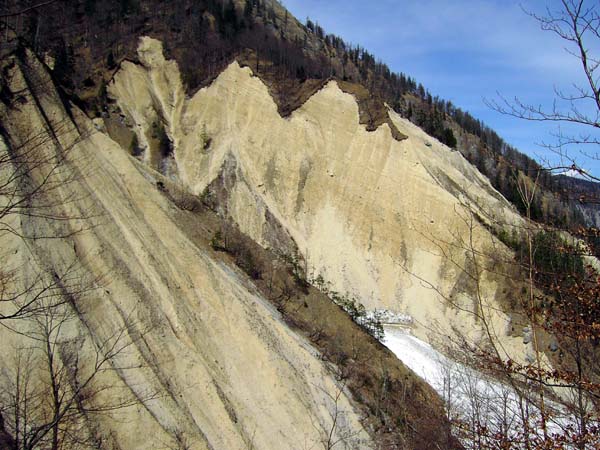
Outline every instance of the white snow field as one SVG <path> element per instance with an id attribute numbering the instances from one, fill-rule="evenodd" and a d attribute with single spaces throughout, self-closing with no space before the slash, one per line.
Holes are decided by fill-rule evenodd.
<path id="1" fill-rule="evenodd" d="M 451 360 L 436 350 L 430 345 L 413 336 L 407 327 L 384 325 L 385 336 L 382 341 L 401 361 L 436 390 L 445 402 L 448 416 L 451 420 L 464 422 L 469 432 L 460 435 L 466 448 L 474 448 L 474 440 L 482 436 L 476 436 L 475 429 L 485 430 L 490 439 L 497 439 L 498 435 L 507 436 L 512 440 L 513 448 L 521 448 L 514 445 L 523 434 L 525 420 L 530 426 L 530 436 L 543 434 L 539 424 L 539 409 L 531 402 L 520 397 L 512 387 L 491 379 L 473 369 Z M 565 409 L 552 402 L 546 402 L 546 408 L 552 411 L 553 421 L 547 421 L 548 432 L 552 434 L 559 433 L 570 424 L 576 428 L 576 421 L 560 411 Z"/>

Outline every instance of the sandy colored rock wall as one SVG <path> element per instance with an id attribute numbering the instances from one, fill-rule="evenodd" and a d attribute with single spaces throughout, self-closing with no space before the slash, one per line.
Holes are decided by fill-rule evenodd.
<path id="1" fill-rule="evenodd" d="M 29 54 L 26 68 L 16 58 L 5 63 L 12 82 L 9 88 L 24 95 L 17 109 L 1 105 L 0 116 L 12 149 L 36 145 L 36 152 L 50 155 L 67 149 L 63 175 L 70 182 L 60 183 L 50 195 L 57 200 L 52 211 L 70 220 L 56 221 L 41 217 L 17 217 L 13 224 L 18 233 L 30 231 L 40 237 L 63 231 L 60 239 L 22 239 L 11 233 L 1 234 L 4 267 L 26 267 L 28 271 L 11 282 L 16 290 L 49 267 L 59 272 L 76 262 L 78 278 L 93 287 L 77 296 L 77 314 L 64 330 L 81 341 L 81 361 L 93 360 L 95 345 L 126 329 L 123 339 L 131 344 L 101 379 L 103 385 L 111 386 L 104 395 L 109 403 L 115 390 L 129 398 L 149 392 L 155 393 L 152 399 L 105 416 L 91 418 L 97 433 L 105 437 L 107 445 L 129 450 L 175 448 L 175 433 L 183 434 L 194 449 L 239 449 L 310 448 L 319 446 L 325 430 L 332 429 L 331 396 L 337 394 L 337 384 L 315 350 L 284 325 L 278 313 L 255 292 L 242 273 L 211 257 L 208 250 L 194 245 L 178 227 L 174 212 L 175 206 L 158 191 L 156 181 L 138 169 L 139 163 L 106 135 L 96 129 L 76 107 L 63 105 L 43 67 Z M 144 68 L 126 64 L 124 70 L 137 80 L 128 86 L 129 100 L 142 108 L 123 109 L 139 122 L 140 143 L 148 120 L 153 120 L 157 107 L 176 149 L 182 148 L 176 131 L 183 102 L 171 92 L 177 81 L 174 64 L 162 63 L 156 52 L 141 52 Z M 338 408 L 345 413 L 337 434 L 351 430 L 363 449 L 371 446 L 347 395 L 340 397 Z M 0 327 L 1 357 L 5 374 L 10 372 L 10 355 L 28 340 Z M 15 325 L 27 331 L 31 325 L 22 320 Z M 35 134 L 44 138 L 35 144 L 28 139 Z M 157 63 L 164 72 L 152 73 Z"/>
<path id="2" fill-rule="evenodd" d="M 482 331 L 470 311 L 479 300 L 492 316 L 493 326 L 511 352 L 521 355 L 527 350 L 520 340 L 508 337 L 509 317 L 499 311 L 510 295 L 505 279 L 483 268 L 490 260 L 481 256 L 474 257 L 480 270 L 478 297 L 472 284 L 464 281 L 472 271 L 474 255 L 482 252 L 510 258 L 510 253 L 486 228 L 496 223 L 512 226 L 522 224 L 518 214 L 481 174 L 460 155 L 436 141 L 414 125 L 390 111 L 391 120 L 408 139 L 400 142 L 393 139 L 387 124 L 370 133 L 360 123 L 356 100 L 331 81 L 288 118 L 281 118 L 266 86 L 247 69 L 234 62 L 209 86 L 177 105 L 172 117 L 180 117 L 179 122 L 169 121 L 179 181 L 198 196 L 232 164 L 224 164 L 234 158 L 237 184 L 230 189 L 226 211 L 248 235 L 265 246 L 270 247 L 265 210 L 281 224 L 296 243 L 311 278 L 322 275 L 332 290 L 355 296 L 369 308 L 387 308 L 414 316 L 417 336 L 431 339 L 453 333 L 453 327 L 475 337 Z M 148 67 L 125 65 L 109 87 L 109 93 L 137 130 L 149 128 L 146 111 L 161 115 L 161 102 L 148 103 L 143 96 L 126 95 L 134 90 L 163 91 L 160 96 L 180 98 L 181 84 L 148 84 L 148 80 L 176 78 L 176 68 L 167 62 Z M 145 55 L 155 51 L 154 60 L 161 60 L 162 50 L 160 42 L 145 38 L 140 43 Z M 465 310 L 452 307 L 446 299 L 450 297 Z"/>

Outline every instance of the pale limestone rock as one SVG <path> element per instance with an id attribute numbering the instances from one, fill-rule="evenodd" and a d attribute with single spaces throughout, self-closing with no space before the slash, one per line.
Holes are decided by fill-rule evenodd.
<path id="1" fill-rule="evenodd" d="M 520 216 L 483 176 L 460 155 L 430 137 L 417 127 L 390 111 L 392 122 L 409 138 L 401 142 L 394 140 L 386 123 L 372 133 L 360 125 L 357 103 L 351 95 L 343 93 L 334 81 L 330 82 L 288 118 L 281 118 L 266 86 L 247 69 L 233 62 L 212 84 L 176 106 L 171 115 L 169 134 L 173 139 L 179 179 L 193 193 L 200 194 L 220 174 L 228 159 L 235 158 L 238 183 L 230 192 L 227 211 L 244 232 L 266 247 L 271 245 L 265 236 L 266 222 L 263 206 L 280 222 L 295 241 L 312 277 L 322 275 L 333 290 L 357 296 L 368 308 L 385 308 L 409 314 L 415 318 L 415 332 L 419 337 L 437 339 L 429 333 L 434 329 L 442 336 L 459 331 L 478 340 L 482 331 L 471 313 L 450 306 L 432 286 L 468 310 L 474 310 L 474 293 L 460 290 L 461 268 L 468 264 L 469 248 L 460 248 L 471 239 L 476 249 L 510 257 L 510 252 L 475 219 L 471 225 L 472 212 L 485 222 L 501 222 L 512 226 L 522 224 Z M 117 73 L 109 89 L 110 94 L 141 130 L 148 129 L 150 117 L 164 110 L 164 106 L 150 99 L 157 97 L 183 98 L 181 82 L 161 83 L 163 79 L 176 80 L 179 74 L 175 65 L 163 62 L 139 67 L 127 64 Z M 481 275 L 481 307 L 489 314 L 493 329 L 499 334 L 504 347 L 518 359 L 523 357 L 523 343 L 505 333 L 509 319 L 495 299 L 504 282 L 490 271 Z M 162 61 L 160 43 L 146 39 L 139 45 L 145 60 Z M 211 137 L 211 152 L 203 152 L 203 132 Z"/>
<path id="2" fill-rule="evenodd" d="M 40 141 L 32 142 L 38 152 L 50 155 L 60 147 L 69 149 L 66 176 L 73 173 L 78 175 L 52 193 L 59 199 L 71 199 L 57 207 L 55 212 L 88 219 L 60 223 L 67 230 L 85 229 L 66 239 L 25 241 L 12 234 L 2 233 L 3 267 L 24 270 L 15 283 L 25 284 L 44 268 L 62 269 L 77 260 L 81 278 L 95 281 L 97 288 L 84 294 L 77 300 L 81 315 L 63 331 L 69 336 L 81 336 L 80 361 L 93 361 L 92 342 L 101 342 L 121 328 L 126 317 L 134 319 L 136 329 L 144 331 L 143 340 L 126 333 L 133 343 L 114 364 L 134 369 L 105 373 L 100 380 L 112 387 L 102 394 L 109 403 L 112 395 L 133 397 L 151 389 L 159 394 L 156 398 L 100 418 L 93 416 L 94 424 L 118 448 L 132 450 L 161 449 L 173 446 L 173 431 L 181 431 L 195 449 L 289 449 L 319 446 L 324 432 L 332 427 L 330 397 L 338 388 L 332 375 L 313 347 L 288 328 L 271 305 L 258 295 L 241 273 L 212 258 L 207 251 L 190 242 L 177 223 L 173 205 L 155 188 L 155 183 L 143 175 L 138 163 L 104 133 L 97 131 L 90 120 L 72 106 L 76 128 L 43 69 L 31 58 L 28 71 L 41 80 L 37 105 L 24 90 L 28 100 L 12 111 L 0 106 L 0 117 L 11 138 L 23 140 L 51 126 L 57 140 L 43 132 Z M 138 132 L 143 133 L 158 107 L 170 134 L 176 127 L 180 96 L 170 90 L 176 83 L 176 66 L 160 59 L 152 50 L 153 41 L 142 41 L 150 45 L 143 57 L 146 67 L 159 72 L 148 74 L 145 69 L 126 63 L 123 70 L 133 72 L 139 79 L 128 86 L 128 100 L 137 102 L 127 112 L 136 123 Z M 373 448 L 346 392 L 337 405 L 344 415 L 338 434 L 347 426 L 362 443 L 357 448 Z M 29 342 L 0 326 L 0 357 L 6 369 L 14 349 Z M 53 234 L 57 223 L 34 217 L 22 217 L 14 222 L 14 230 Z M 26 88 L 22 71 L 14 65 L 11 89 Z"/>

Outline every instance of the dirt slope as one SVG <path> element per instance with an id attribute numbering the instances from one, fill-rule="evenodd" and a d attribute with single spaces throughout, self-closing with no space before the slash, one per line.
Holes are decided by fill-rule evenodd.
<path id="1" fill-rule="evenodd" d="M 81 361 L 93 362 L 93 342 L 102 342 L 129 323 L 124 338 L 134 343 L 115 362 L 116 370 L 103 374 L 102 381 L 118 391 L 127 397 L 155 391 L 156 398 L 117 412 L 115 417 L 102 416 L 87 425 L 104 437 L 106 448 L 139 449 L 174 448 L 176 435 L 184 435 L 194 448 L 233 449 L 258 448 L 301 448 L 319 446 L 324 432 L 332 427 L 330 398 L 339 389 L 330 371 L 312 346 L 283 323 L 279 313 L 259 295 L 243 273 L 214 257 L 212 250 L 195 245 L 177 225 L 177 208 L 157 188 L 156 181 L 138 169 L 139 163 L 104 133 L 99 132 L 72 104 L 66 109 L 42 65 L 29 55 L 21 63 L 16 57 L 3 62 L 10 92 L 20 96 L 18 106 L 2 104 L 0 111 L 5 141 L 11 146 L 2 145 L 3 152 L 35 146 L 37 154 L 53 156 L 66 150 L 67 162 L 52 196 L 64 200 L 53 207 L 54 218 L 59 214 L 71 220 L 49 220 L 44 217 L 17 217 L 12 223 L 15 231 L 40 237 L 84 230 L 63 239 L 21 239 L 10 233 L 2 234 L 4 268 L 18 268 L 20 276 L 13 279 L 14 288 L 50 268 L 58 276 L 76 261 L 78 280 L 87 280 L 93 288 L 81 294 L 77 301 L 78 316 L 62 332 L 80 342 Z M 339 432 L 351 430 L 359 448 L 371 448 L 370 438 L 363 428 L 347 393 L 340 396 L 338 406 L 344 413 Z M 28 341 L 2 327 L 2 361 L 9 361 L 13 352 Z M 31 325 L 23 320 L 15 325 L 26 331 Z M 6 362 L 2 371 L 11 371 Z"/>
<path id="2" fill-rule="evenodd" d="M 242 231 L 266 247 L 278 247 L 279 241 L 273 241 L 272 222 L 278 223 L 294 243 L 311 279 L 323 278 L 329 289 L 353 295 L 370 308 L 386 308 L 415 317 L 417 334 L 426 339 L 433 328 L 443 335 L 454 335 L 455 328 L 476 338 L 481 331 L 469 310 L 474 308 L 474 289 L 460 269 L 469 267 L 472 254 L 466 243 L 472 242 L 476 251 L 511 257 L 509 252 L 490 232 L 491 227 L 519 225 L 522 219 L 506 200 L 459 154 L 426 135 L 423 131 L 390 111 L 390 119 L 408 139 L 396 141 L 385 123 L 373 132 L 360 125 L 358 104 L 353 96 L 343 92 L 333 80 L 323 87 L 287 118 L 282 118 L 265 85 L 247 69 L 233 63 L 211 85 L 186 99 L 176 64 L 163 58 L 161 42 L 143 37 L 139 49 L 140 66 L 126 61 L 107 89 L 124 124 L 136 131 L 140 158 L 184 185 L 193 194 L 209 196 L 227 179 L 227 186 L 219 201 L 223 213 L 237 223 Z M 494 326 L 512 357 L 522 358 L 528 350 L 519 339 L 510 337 L 510 318 L 501 311 L 511 293 L 510 282 L 492 270 L 482 271 L 480 289 L 484 303 L 494 317 Z M 159 158 L 154 136 L 159 127 L 164 127 L 169 150 Z M 466 311 L 451 307 L 443 297 L 453 297 Z"/>

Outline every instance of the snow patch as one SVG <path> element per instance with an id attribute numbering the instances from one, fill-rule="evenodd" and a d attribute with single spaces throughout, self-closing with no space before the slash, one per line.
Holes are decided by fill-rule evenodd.
<path id="1" fill-rule="evenodd" d="M 590 178 L 586 170 L 580 169 L 576 169 L 572 168 L 563 172 L 557 173 L 554 175 L 558 176 L 560 175 L 578 179 L 585 180 L 590 180 Z"/>
<path id="2" fill-rule="evenodd" d="M 366 315 L 367 319 L 371 320 L 375 320 L 382 324 L 389 325 L 402 325 L 406 327 L 412 326 L 414 324 L 414 320 L 412 316 L 408 314 L 400 313 L 385 309 L 374 309 L 376 310 L 367 311 Z"/>
<path id="3" fill-rule="evenodd" d="M 481 426 L 493 433 L 505 433 L 509 436 L 517 437 L 523 430 L 523 416 L 529 425 L 532 435 L 541 434 L 541 430 L 537 429 L 539 424 L 539 409 L 532 403 L 523 401 L 511 386 L 500 383 L 471 368 L 454 361 L 443 355 L 428 344 L 409 334 L 406 329 L 398 326 L 385 326 L 383 344 L 387 347 L 409 368 L 434 388 L 444 401 L 449 419 L 460 421 L 474 429 Z M 574 418 L 568 416 L 560 405 L 548 401 L 545 407 L 551 410 L 553 419 L 547 426 L 550 433 L 559 433 L 567 427 L 575 424 Z M 468 435 L 463 437 L 465 448 L 472 448 L 473 435 L 470 440 Z"/>

